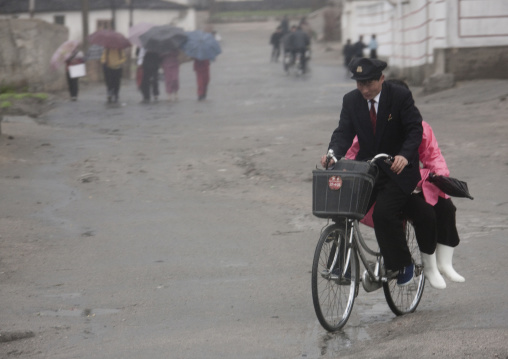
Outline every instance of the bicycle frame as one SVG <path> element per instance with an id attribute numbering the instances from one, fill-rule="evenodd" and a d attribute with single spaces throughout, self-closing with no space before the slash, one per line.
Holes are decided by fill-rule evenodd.
<path id="1" fill-rule="evenodd" d="M 345 224 L 345 230 L 348 235 L 348 239 L 346 251 L 346 255 L 344 268 L 342 270 L 342 275 L 345 275 L 348 267 L 349 267 L 351 258 L 351 249 L 357 254 L 370 277 L 371 282 L 375 282 L 379 284 L 379 289 L 383 282 L 388 282 L 388 277 L 384 274 L 384 269 L 381 264 L 381 260 L 382 256 L 380 252 L 372 249 L 368 246 L 363 237 L 360 230 L 358 221 L 347 218 L 342 218 L 335 223 L 342 221 L 343 220 Z M 331 273 L 335 267 L 340 249 L 337 247 L 329 272 Z M 367 254 L 376 258 L 374 267 L 373 269 L 368 259 Z"/>

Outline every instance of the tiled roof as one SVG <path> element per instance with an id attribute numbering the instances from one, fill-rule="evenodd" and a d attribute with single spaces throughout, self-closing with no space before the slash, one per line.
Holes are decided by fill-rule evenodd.
<path id="1" fill-rule="evenodd" d="M 35 12 L 55 12 L 78 11 L 82 11 L 82 2 L 79 0 L 35 0 Z M 169 1 L 159 0 L 132 0 L 132 9 L 176 10 L 183 10 L 188 9 L 188 6 Z M 6 14 L 27 13 L 29 10 L 29 0 L 0 0 L 0 14 Z M 116 9 L 130 9 L 125 0 L 88 0 L 89 4 L 89 11 L 107 9 L 111 9 L 113 3 Z"/>

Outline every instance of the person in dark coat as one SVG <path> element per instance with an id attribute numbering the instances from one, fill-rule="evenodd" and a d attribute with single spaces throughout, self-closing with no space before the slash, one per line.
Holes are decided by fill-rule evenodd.
<path id="1" fill-rule="evenodd" d="M 280 25 L 281 31 L 283 35 L 287 34 L 290 30 L 289 25 L 289 20 L 287 15 L 284 15 L 283 19 L 281 21 Z"/>
<path id="2" fill-rule="evenodd" d="M 290 35 L 289 39 L 292 55 L 293 63 L 297 55 L 300 55 L 300 60 L 302 68 L 302 72 L 305 73 L 306 71 L 306 52 L 309 48 L 310 44 L 310 39 L 308 35 L 299 27 L 294 26 L 294 30 Z"/>
<path id="3" fill-rule="evenodd" d="M 353 46 L 353 56 L 359 58 L 363 58 L 363 51 L 367 46 L 363 41 L 363 35 L 361 35 L 360 34 L 359 39 Z"/>
<path id="4" fill-rule="evenodd" d="M 283 35 L 280 25 L 276 30 L 271 36 L 270 39 L 270 43 L 272 46 L 271 58 L 271 62 L 278 62 L 278 61 L 280 54 L 281 39 Z"/>
<path id="5" fill-rule="evenodd" d="M 342 50 L 344 61 L 344 65 L 348 70 L 348 66 L 352 59 L 354 54 L 353 53 L 354 49 L 350 39 L 347 39 L 347 41 L 343 48 L 343 52 Z"/>
<path id="6" fill-rule="evenodd" d="M 376 202 L 373 215 L 376 236 L 387 270 L 398 271 L 397 285 L 403 286 L 411 283 L 414 273 L 414 267 L 406 241 L 402 219 L 400 213 L 420 180 L 418 148 L 422 140 L 422 118 L 414 103 L 411 92 L 407 88 L 384 82 L 382 71 L 388 65 L 384 62 L 376 59 L 361 58 L 352 60 L 349 66 L 358 88 L 344 95 L 339 125 L 332 135 L 329 148 L 334 151 L 336 158 L 344 157 L 351 145 L 355 136 L 358 136 L 359 150 L 355 160 L 367 160 L 380 153 L 385 153 L 395 157 L 392 166 L 382 161 L 377 162 L 380 170 L 370 198 L 369 208 Z M 322 165 L 326 167 L 326 155 L 321 158 Z"/>
<path id="7" fill-rule="evenodd" d="M 142 103 L 149 103 L 151 98 L 151 91 L 154 99 L 157 102 L 159 94 L 158 74 L 161 60 L 159 54 L 155 52 L 146 52 L 144 56 L 142 65 L 143 71 L 143 75 L 141 83 L 141 91 L 143 95 Z"/>

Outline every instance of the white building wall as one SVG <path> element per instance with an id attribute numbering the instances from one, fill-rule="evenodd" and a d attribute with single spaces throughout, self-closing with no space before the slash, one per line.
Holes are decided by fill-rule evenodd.
<path id="1" fill-rule="evenodd" d="M 354 44 L 358 39 L 359 35 L 364 35 L 364 41 L 367 45 L 371 35 L 376 33 L 379 44 L 378 55 L 387 59 L 390 65 L 403 68 L 420 66 L 433 63 L 434 49 L 498 46 L 508 46 L 508 0 L 391 0 L 353 1 L 345 1 L 343 16 L 343 29 L 344 39 L 350 38 Z"/>

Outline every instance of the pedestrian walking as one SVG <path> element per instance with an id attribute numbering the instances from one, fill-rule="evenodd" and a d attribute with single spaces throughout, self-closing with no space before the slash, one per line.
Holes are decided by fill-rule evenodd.
<path id="1" fill-rule="evenodd" d="M 284 15 L 283 19 L 281 21 L 280 25 L 281 31 L 283 35 L 287 34 L 290 30 L 289 23 L 288 15 Z"/>
<path id="2" fill-rule="evenodd" d="M 375 34 L 372 34 L 371 39 L 369 43 L 368 47 L 370 51 L 370 58 L 376 59 L 377 57 L 378 42 L 377 42 Z"/>
<path id="3" fill-rule="evenodd" d="M 280 25 L 271 36 L 270 39 L 270 43 L 272 46 L 271 58 L 271 62 L 278 62 L 278 61 L 280 54 L 281 39 L 283 35 Z"/>
<path id="4" fill-rule="evenodd" d="M 126 57 L 122 49 L 116 49 L 104 48 L 101 58 L 101 62 L 103 65 L 103 69 L 105 81 L 107 89 L 107 102 L 109 103 L 113 102 L 114 103 L 118 102 L 118 99 L 121 82 L 122 72 L 122 67 L 125 61 L 126 61 Z"/>
<path id="5" fill-rule="evenodd" d="M 310 48 L 310 39 L 308 35 L 299 27 L 293 26 L 290 34 L 289 41 L 292 53 L 292 62 L 294 62 L 297 56 L 300 55 L 300 61 L 302 72 L 306 74 L 307 68 L 306 64 L 307 62 L 306 53 Z"/>
<path id="6" fill-rule="evenodd" d="M 144 56 L 146 52 L 144 48 L 139 46 L 136 50 L 136 62 L 137 66 L 136 73 L 136 83 L 137 87 L 141 92 L 141 84 L 143 76 L 143 66 L 142 68 L 143 60 Z"/>
<path id="7" fill-rule="evenodd" d="M 206 99 L 208 86 L 210 79 L 210 60 L 202 60 L 194 59 L 193 68 L 196 74 L 197 85 L 197 89 L 198 101 L 202 101 Z"/>
<path id="8" fill-rule="evenodd" d="M 337 28 L 340 28 L 340 12 L 335 8 L 335 4 L 333 1 L 329 1 L 326 8 L 322 13 L 323 17 L 323 39 L 326 43 L 326 41 L 333 41 L 336 36 Z"/>
<path id="9" fill-rule="evenodd" d="M 151 99 L 151 95 L 153 95 L 154 101 L 158 101 L 159 92 L 158 75 L 160 64 L 160 58 L 159 54 L 155 52 L 147 51 L 144 56 L 142 65 L 143 69 L 143 77 L 141 83 L 141 90 L 143 97 L 142 103 L 149 103 Z"/>
<path id="10" fill-rule="evenodd" d="M 360 35 L 358 40 L 357 42 L 353 44 L 353 56 L 357 58 L 361 58 L 364 57 L 363 51 L 367 46 L 363 41 L 363 35 Z"/>
<path id="11" fill-rule="evenodd" d="M 348 66 L 352 59 L 354 55 L 353 50 L 354 52 L 354 49 L 350 39 L 347 39 L 347 41 L 343 48 L 342 52 L 344 60 L 344 65 L 347 71 L 346 72 L 346 76 L 348 76 L 349 72 Z"/>
<path id="12" fill-rule="evenodd" d="M 178 51 L 174 51 L 169 53 L 162 55 L 161 67 L 162 67 L 164 75 L 166 93 L 167 93 L 169 101 L 178 101 L 179 81 L 179 70 L 180 64 Z"/>
<path id="13" fill-rule="evenodd" d="M 69 68 L 71 66 L 82 64 L 84 64 L 84 55 L 80 50 L 75 50 L 67 60 L 65 60 L 66 68 L 66 75 L 69 93 L 70 95 L 71 101 L 76 101 L 78 96 L 79 88 L 79 77 L 75 77 L 71 75 Z"/>

